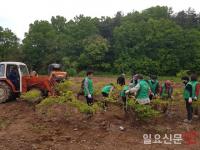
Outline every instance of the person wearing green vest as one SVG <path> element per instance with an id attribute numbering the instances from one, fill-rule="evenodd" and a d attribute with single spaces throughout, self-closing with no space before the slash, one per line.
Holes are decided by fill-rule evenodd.
<path id="1" fill-rule="evenodd" d="M 197 76 L 196 74 L 192 74 L 191 77 L 191 81 L 188 80 L 190 79 L 186 76 L 181 78 L 183 82 L 185 85 L 183 96 L 186 104 L 187 115 L 187 119 L 184 119 L 184 122 L 189 123 L 193 122 L 192 121 L 193 115 L 193 109 L 192 104 L 193 100 L 197 100 L 199 93 L 199 86 L 198 86 L 199 84 L 197 80 Z"/>
<path id="2" fill-rule="evenodd" d="M 84 95 L 86 98 L 87 103 L 89 106 L 93 105 L 93 95 L 94 91 L 93 86 L 93 80 L 92 82 L 93 72 L 92 71 L 88 71 L 87 74 L 87 75 L 84 80 Z"/>
<path id="3" fill-rule="evenodd" d="M 114 84 L 112 83 L 109 84 L 103 87 L 101 93 L 102 91 L 102 95 L 104 99 L 104 107 L 103 105 L 104 109 L 105 111 L 108 106 L 106 102 L 106 98 L 109 97 L 110 97 L 111 93 L 112 92 L 114 88 Z"/>
<path id="4" fill-rule="evenodd" d="M 171 99 L 172 97 L 173 89 L 172 84 L 170 80 L 166 80 L 162 85 L 160 91 L 160 97 L 163 99 Z"/>
<path id="5" fill-rule="evenodd" d="M 153 100 L 151 99 L 156 98 L 159 93 L 159 83 L 157 79 L 157 76 L 155 75 L 151 75 L 150 78 L 150 80 L 148 80 L 149 86 L 150 86 L 151 92 L 149 96 L 150 100 Z"/>
<path id="6" fill-rule="evenodd" d="M 125 112 L 127 109 L 127 97 L 125 92 L 128 90 L 129 90 L 129 86 L 128 85 L 124 85 L 121 91 L 120 92 L 120 96 L 122 100 Z"/>
<path id="7" fill-rule="evenodd" d="M 147 81 L 144 80 L 142 75 L 138 75 L 138 81 L 137 85 L 129 90 L 128 90 L 125 92 L 126 94 L 131 93 L 136 93 L 136 101 L 140 104 L 149 104 L 150 102 L 149 96 L 150 88 L 149 83 L 148 85 Z"/>
<path id="8" fill-rule="evenodd" d="M 102 88 L 102 93 L 103 97 L 109 97 L 111 93 L 114 88 L 114 87 L 113 83 L 111 83 L 107 85 Z"/>

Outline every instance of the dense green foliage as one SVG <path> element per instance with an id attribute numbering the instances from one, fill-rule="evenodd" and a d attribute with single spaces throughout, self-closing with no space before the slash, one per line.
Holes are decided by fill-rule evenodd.
<path id="1" fill-rule="evenodd" d="M 152 7 L 141 12 L 134 11 L 126 15 L 119 12 L 113 18 L 109 17 L 96 18 L 86 17 L 82 15 L 76 17 L 72 20 L 67 20 L 61 16 L 52 17 L 50 22 L 43 20 L 32 23 L 22 42 L 22 46 L 20 48 L 17 38 L 11 31 L 0 28 L 0 46 L 1 60 L 18 60 L 23 61 L 33 68 L 41 73 L 46 73 L 48 64 L 55 62 L 63 64 L 63 68 L 69 71 L 73 75 L 80 71 L 88 69 L 92 69 L 99 72 L 107 72 L 118 73 L 122 71 L 129 72 L 139 72 L 145 74 L 155 73 L 161 75 L 175 75 L 182 70 L 195 70 L 200 64 L 200 15 L 190 8 L 186 11 L 182 11 L 174 14 L 171 8 L 156 6 L 157 7 Z M 11 53 L 18 53 L 21 55 L 8 55 Z"/>
<path id="2" fill-rule="evenodd" d="M 8 60 L 12 61 L 13 60 L 20 60 L 21 57 L 22 59 L 22 52 L 20 48 L 19 40 L 14 33 L 10 30 L 6 28 L 7 29 L 3 29 L 0 25 L 0 61 L 4 61 Z"/>

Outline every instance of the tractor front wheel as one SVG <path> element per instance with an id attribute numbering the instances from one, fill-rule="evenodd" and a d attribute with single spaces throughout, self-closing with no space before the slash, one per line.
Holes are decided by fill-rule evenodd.
<path id="1" fill-rule="evenodd" d="M 0 103 L 6 102 L 8 100 L 12 97 L 12 92 L 10 87 L 7 83 L 3 82 L 0 82 Z"/>

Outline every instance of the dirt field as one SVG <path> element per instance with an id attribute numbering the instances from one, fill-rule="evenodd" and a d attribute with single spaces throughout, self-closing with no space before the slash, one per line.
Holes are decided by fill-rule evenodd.
<path id="1" fill-rule="evenodd" d="M 73 110 L 72 113 L 67 113 L 71 109 L 63 105 L 54 105 L 49 111 L 49 116 L 39 113 L 34 106 L 20 100 L 8 102 L 0 105 L 0 150 L 80 150 L 136 150 L 191 150 L 200 150 L 200 119 L 196 119 L 190 124 L 182 123 L 186 116 L 185 106 L 183 100 L 177 99 L 177 103 L 172 106 L 169 113 L 160 118 L 158 118 L 147 123 L 139 121 L 126 115 L 120 106 L 114 105 L 110 105 L 106 112 L 103 111 L 93 115 L 92 117 L 78 112 L 77 110 Z M 190 135 L 190 137 L 187 136 L 180 144 L 157 144 L 144 144 L 143 134 L 153 134 L 151 135 L 160 134 L 162 143 L 165 134 L 169 136 L 175 134 Z M 112 78 L 94 78 L 94 84 L 100 81 L 107 83 L 115 80 Z M 81 78 L 74 78 L 73 81 L 80 85 Z M 191 140 L 195 142 L 194 144 L 188 144 Z M 180 84 L 176 84 L 176 88 L 180 88 Z M 181 97 L 177 93 L 175 98 Z M 120 129 L 121 125 L 125 130 Z"/>

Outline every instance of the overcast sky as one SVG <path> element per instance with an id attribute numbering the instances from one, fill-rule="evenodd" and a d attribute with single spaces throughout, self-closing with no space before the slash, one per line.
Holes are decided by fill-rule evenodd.
<path id="1" fill-rule="evenodd" d="M 74 18 L 76 15 L 83 14 L 86 16 L 96 17 L 107 16 L 113 16 L 117 11 L 121 11 L 125 14 L 134 10 L 140 11 L 150 7 L 158 5 L 163 6 L 167 6 L 172 7 L 174 12 L 177 12 L 181 10 L 185 10 L 189 8 L 189 7 L 193 8 L 198 12 L 200 12 L 200 0 L 0 0 L 0 26 L 11 29 L 20 39 L 23 39 L 24 33 L 28 31 L 29 24 L 34 22 L 36 20 L 50 20 L 52 16 L 60 15 L 65 17 L 68 20 Z"/>

